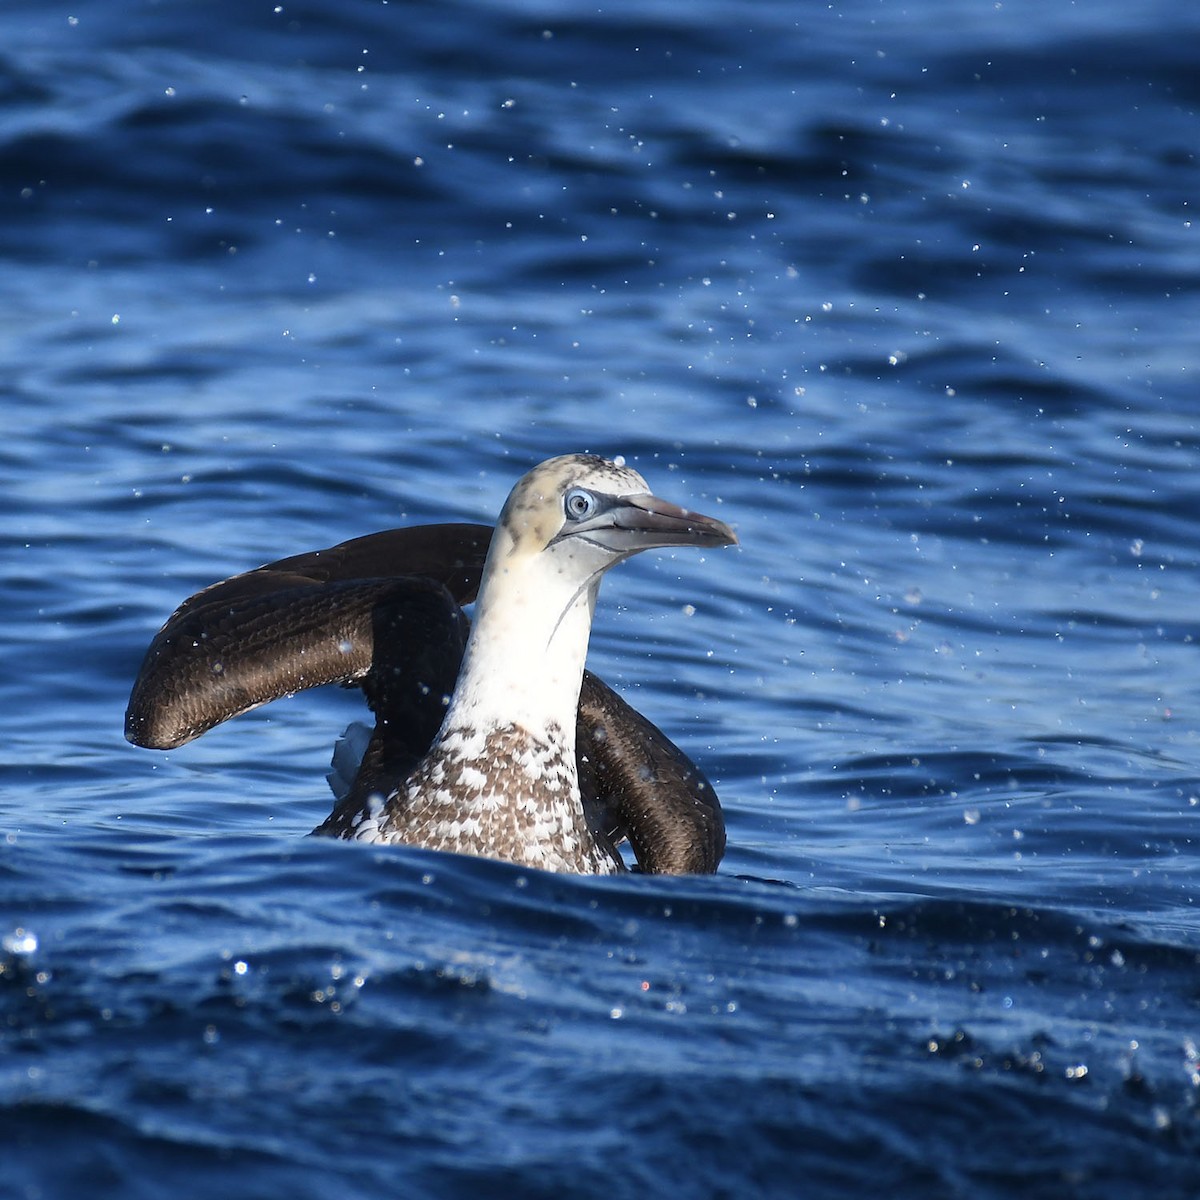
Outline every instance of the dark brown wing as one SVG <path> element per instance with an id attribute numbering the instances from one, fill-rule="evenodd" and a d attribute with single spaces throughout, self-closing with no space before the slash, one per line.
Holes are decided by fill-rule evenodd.
<path id="1" fill-rule="evenodd" d="M 725 849 L 724 819 L 717 795 L 702 771 L 652 723 L 640 714 L 592 673 L 585 671 L 577 724 L 577 746 L 581 791 L 594 804 L 606 806 L 612 839 L 628 838 L 642 872 L 675 874 L 715 872 Z"/>
<path id="2" fill-rule="evenodd" d="M 405 603 L 407 575 L 433 581 L 460 605 L 474 600 L 492 531 L 488 526 L 456 524 L 415 527 L 367 535 L 324 550 L 286 558 L 212 585 L 182 603 L 152 641 L 135 682 L 126 714 L 126 737 L 135 744 L 164 750 L 179 746 L 225 720 L 258 705 L 303 689 L 330 683 L 360 683 L 374 664 L 376 623 Z"/>

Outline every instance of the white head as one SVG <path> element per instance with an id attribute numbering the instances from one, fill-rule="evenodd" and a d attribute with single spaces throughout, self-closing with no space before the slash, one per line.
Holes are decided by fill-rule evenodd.
<path id="1" fill-rule="evenodd" d="M 516 720 L 533 721 L 550 711 L 573 720 L 599 580 L 612 565 L 644 549 L 679 545 L 720 546 L 737 542 L 734 532 L 721 521 L 689 511 L 652 495 L 642 476 L 631 469 L 592 455 L 566 455 L 545 461 L 526 474 L 513 488 L 499 516 L 480 587 L 475 624 L 455 699 L 498 718 L 506 711 Z"/>

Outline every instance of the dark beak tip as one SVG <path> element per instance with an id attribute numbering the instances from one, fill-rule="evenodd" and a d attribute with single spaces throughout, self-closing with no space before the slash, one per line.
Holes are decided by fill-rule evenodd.
<path id="1" fill-rule="evenodd" d="M 711 539 L 714 544 L 719 546 L 740 544 L 739 539 L 732 527 L 715 517 L 705 517 L 702 529 L 706 540 Z"/>

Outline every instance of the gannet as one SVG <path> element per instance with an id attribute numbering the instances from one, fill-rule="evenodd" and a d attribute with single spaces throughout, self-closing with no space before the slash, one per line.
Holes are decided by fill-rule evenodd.
<path id="1" fill-rule="evenodd" d="M 718 800 L 702 773 L 664 735 L 583 667 L 600 580 L 612 565 L 644 549 L 677 545 L 720 546 L 737 542 L 728 525 L 654 497 L 638 472 L 593 455 L 568 455 L 546 461 L 517 481 L 491 535 L 483 526 L 447 525 L 389 531 L 274 563 L 205 589 L 181 605 L 151 645 L 130 699 L 125 734 L 134 743 L 163 749 L 179 745 L 234 714 L 287 693 L 335 680 L 363 687 L 377 719 L 356 776 L 317 833 L 366 842 L 394 842 L 493 858 L 545 870 L 605 874 L 625 869 L 615 844 L 628 837 L 641 870 L 672 873 L 715 870 L 724 849 L 724 828 Z M 469 633 L 461 606 L 476 598 L 475 622 Z"/>

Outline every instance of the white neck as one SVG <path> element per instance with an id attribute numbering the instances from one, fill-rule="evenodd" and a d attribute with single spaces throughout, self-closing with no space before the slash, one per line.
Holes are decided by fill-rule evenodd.
<path id="1" fill-rule="evenodd" d="M 516 553 L 498 529 L 482 579 L 475 618 L 460 674 L 442 729 L 444 733 L 465 727 L 481 730 L 515 724 L 537 734 L 556 724 L 561 734 L 560 744 L 573 762 L 578 700 L 600 575 L 580 587 L 588 572 L 575 568 L 565 552 Z"/>

